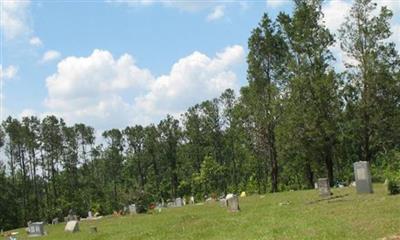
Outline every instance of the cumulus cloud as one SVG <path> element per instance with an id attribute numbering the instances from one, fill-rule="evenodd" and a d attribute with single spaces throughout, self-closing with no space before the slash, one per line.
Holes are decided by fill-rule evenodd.
<path id="1" fill-rule="evenodd" d="M 32 37 L 29 41 L 30 45 L 35 46 L 42 46 L 43 43 L 42 42 L 40 38 L 36 36 L 34 37 Z"/>
<path id="2" fill-rule="evenodd" d="M 273 7 L 274 8 L 279 7 L 283 5 L 288 2 L 290 1 L 287 0 L 266 0 L 267 6 Z"/>
<path id="3" fill-rule="evenodd" d="M 236 75 L 231 69 L 237 64 L 243 61 L 244 57 L 244 49 L 240 46 L 236 45 L 231 47 L 226 48 L 223 52 L 217 53 L 215 57 L 211 58 L 199 52 L 195 52 L 188 56 L 181 59 L 174 64 L 169 74 L 158 77 L 152 84 L 148 93 L 144 96 L 135 99 L 135 105 L 140 110 L 151 116 L 162 116 L 168 113 L 177 115 L 188 107 L 194 104 L 207 99 L 218 96 L 221 92 L 227 88 L 238 89 Z"/>
<path id="4" fill-rule="evenodd" d="M 25 109 L 20 113 L 19 114 L 19 119 L 22 119 L 24 117 L 37 116 L 38 114 L 38 112 L 33 109 Z"/>
<path id="5" fill-rule="evenodd" d="M 44 63 L 59 59 L 61 56 L 61 55 L 58 51 L 52 50 L 48 50 L 50 51 L 46 51 L 43 55 L 41 59 L 41 62 Z"/>
<path id="6" fill-rule="evenodd" d="M 211 13 L 207 16 L 207 20 L 210 21 L 212 21 L 222 18 L 224 15 L 225 6 L 221 5 L 219 5 L 215 7 Z"/>
<path id="7" fill-rule="evenodd" d="M 13 0 L 8 1 L 2 1 L 1 4 L 2 5 L 0 14 L 1 18 L 0 25 L 2 33 L 4 34 L 6 39 L 14 39 L 20 35 L 29 34 L 31 30 L 29 26 L 29 10 L 30 2 L 29 0 L 23 1 Z"/>
<path id="8" fill-rule="evenodd" d="M 164 6 L 169 7 L 176 8 L 183 11 L 192 12 L 208 8 L 213 6 L 218 2 L 216 1 L 187 1 L 165 0 L 140 0 L 136 1 L 126 0 L 107 0 L 105 1 L 109 3 L 120 4 L 125 4 L 132 7 L 147 6 L 149 6 L 155 4 L 161 4 Z"/>
<path id="9" fill-rule="evenodd" d="M 212 57 L 196 52 L 178 60 L 172 67 L 169 73 L 156 77 L 148 70 L 137 66 L 132 56 L 127 53 L 116 59 L 110 52 L 103 50 L 94 50 L 89 57 L 67 57 L 58 64 L 57 72 L 47 78 L 46 83 L 48 91 L 48 97 L 44 100 L 49 113 L 64 117 L 68 122 L 85 122 L 101 129 L 116 127 L 123 127 L 128 124 L 137 123 L 145 124 L 157 121 L 168 113 L 176 115 L 184 111 L 190 106 L 201 101 L 217 96 L 227 88 L 238 89 L 237 78 L 233 67 L 244 62 L 244 49 L 240 46 L 231 46 Z"/>
<path id="10" fill-rule="evenodd" d="M 9 66 L 3 69 L 3 67 L 4 66 L 0 65 L 0 78 L 1 80 L 6 79 L 11 79 L 15 77 L 18 71 L 18 68 L 12 65 Z"/>
<path id="11" fill-rule="evenodd" d="M 349 1 L 343 0 L 332 0 L 334 1 L 329 1 L 324 4 L 322 10 L 324 14 L 324 18 L 323 20 L 325 23 L 326 27 L 328 27 L 333 33 L 337 33 L 338 29 L 339 29 L 341 24 L 345 21 L 345 17 L 347 16 L 352 5 Z"/>

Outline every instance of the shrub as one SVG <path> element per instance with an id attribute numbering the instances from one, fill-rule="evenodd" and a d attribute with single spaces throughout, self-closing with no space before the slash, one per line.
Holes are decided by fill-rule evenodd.
<path id="1" fill-rule="evenodd" d="M 388 186 L 387 184 L 389 194 L 392 195 L 400 194 L 400 183 L 399 178 L 393 178 L 388 180 Z"/>
<path id="2" fill-rule="evenodd" d="M 136 209 L 137 213 L 145 213 L 148 211 L 150 204 L 152 204 L 154 201 L 152 195 L 144 191 L 137 191 L 133 200 L 136 206 Z"/>

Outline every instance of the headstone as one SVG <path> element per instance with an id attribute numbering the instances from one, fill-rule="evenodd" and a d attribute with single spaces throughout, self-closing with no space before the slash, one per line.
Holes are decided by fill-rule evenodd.
<path id="1" fill-rule="evenodd" d="M 228 194 L 226 198 L 228 210 L 232 212 L 236 212 L 240 211 L 239 203 L 239 199 L 237 195 L 233 194 Z"/>
<path id="2" fill-rule="evenodd" d="M 183 205 L 183 203 L 182 198 L 179 197 L 175 199 L 175 206 L 178 207 L 182 207 Z"/>
<path id="3" fill-rule="evenodd" d="M 331 194 L 329 182 L 328 178 L 321 178 L 319 179 L 318 180 L 318 187 L 320 192 L 320 196 L 322 197 L 326 197 L 331 196 Z"/>
<path id="4" fill-rule="evenodd" d="M 68 221 L 65 227 L 65 231 L 68 232 L 74 232 L 72 233 L 79 231 L 79 222 L 76 220 L 71 220 L 73 221 Z"/>
<path id="5" fill-rule="evenodd" d="M 365 161 L 354 162 L 354 172 L 356 184 L 357 193 L 373 193 L 372 183 L 371 176 L 369 168 L 369 163 Z"/>
<path id="6" fill-rule="evenodd" d="M 52 225 L 58 224 L 59 220 L 58 218 L 54 218 L 53 220 L 52 218 Z"/>
<path id="7" fill-rule="evenodd" d="M 88 211 L 88 218 L 92 218 L 93 216 L 93 215 L 91 211 Z"/>
<path id="8" fill-rule="evenodd" d="M 42 222 L 31 222 L 33 223 L 28 223 L 28 232 L 29 236 L 43 236 L 45 234 L 44 229 L 44 223 Z"/>
<path id="9" fill-rule="evenodd" d="M 227 200 L 224 198 L 220 198 L 219 201 L 221 207 L 227 207 Z"/>
<path id="10" fill-rule="evenodd" d="M 128 209 L 129 207 L 129 213 L 132 214 L 136 214 L 137 213 L 136 206 L 135 204 L 130 204 L 132 205 L 129 205 Z"/>
<path id="11" fill-rule="evenodd" d="M 318 183 L 316 181 L 314 184 L 314 188 L 317 189 L 318 189 Z"/>
<path id="12" fill-rule="evenodd" d="M 190 199 L 189 204 L 194 204 L 195 203 L 194 196 L 191 196 Z"/>
<path id="13" fill-rule="evenodd" d="M 384 182 L 384 184 L 386 187 L 389 183 L 389 180 L 386 178 Z"/>

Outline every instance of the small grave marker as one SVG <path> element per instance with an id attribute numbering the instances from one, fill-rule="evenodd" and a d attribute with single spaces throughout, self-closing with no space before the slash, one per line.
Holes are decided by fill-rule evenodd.
<path id="1" fill-rule="evenodd" d="M 44 222 L 35 222 L 31 223 L 28 223 L 28 232 L 29 236 L 41 236 L 45 235 L 44 228 Z"/>
<path id="2" fill-rule="evenodd" d="M 136 205 L 134 204 L 132 204 L 128 206 L 129 212 L 131 214 L 136 214 L 137 212 Z"/>
<path id="3" fill-rule="evenodd" d="M 65 231 L 67 232 L 71 232 L 73 233 L 79 231 L 79 222 L 76 220 L 71 220 L 73 221 L 68 221 L 65 227 Z"/>
<path id="4" fill-rule="evenodd" d="M 178 207 L 182 207 L 183 206 L 183 202 L 182 198 L 179 197 L 175 199 L 175 206 Z"/>

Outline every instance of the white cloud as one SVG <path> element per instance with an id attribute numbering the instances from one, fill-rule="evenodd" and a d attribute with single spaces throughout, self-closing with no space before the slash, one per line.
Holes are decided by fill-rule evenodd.
<path id="1" fill-rule="evenodd" d="M 30 34 L 31 30 L 29 26 L 29 11 L 30 1 L 28 0 L 23 1 L 13 0 L 7 1 L 1 1 L 1 13 L 0 11 L 1 19 L 0 24 L 1 30 L 4 34 L 7 39 L 14 39 L 19 36 L 26 34 Z"/>
<path id="2" fill-rule="evenodd" d="M 15 77 L 18 71 L 18 68 L 12 65 L 9 66 L 3 69 L 3 67 L 4 66 L 0 65 L 0 79 L 11 79 Z"/>
<path id="3" fill-rule="evenodd" d="M 284 5 L 290 1 L 286 0 L 266 0 L 268 6 L 273 7 L 271 8 L 276 8 Z"/>
<path id="4" fill-rule="evenodd" d="M 400 22 L 397 24 L 393 24 L 392 29 L 392 33 L 393 33 L 390 40 L 394 42 L 395 43 L 398 50 L 400 51 Z"/>
<path id="5" fill-rule="evenodd" d="M 44 63 L 55 60 L 59 59 L 61 56 L 61 54 L 57 51 L 53 50 L 49 50 L 44 53 L 42 57 L 41 62 Z"/>
<path id="6" fill-rule="evenodd" d="M 38 113 L 33 109 L 24 109 L 19 115 L 19 119 L 22 119 L 23 117 L 38 116 Z"/>
<path id="7" fill-rule="evenodd" d="M 225 6 L 221 5 L 217 5 L 219 6 L 216 6 L 213 10 L 207 17 L 207 21 L 212 21 L 222 18 L 224 15 Z"/>
<path id="8" fill-rule="evenodd" d="M 162 117 L 168 113 L 176 115 L 183 111 L 188 107 L 207 99 L 218 96 L 224 89 L 229 88 L 238 89 L 238 85 L 236 75 L 232 69 L 235 65 L 241 63 L 244 59 L 244 49 L 240 46 L 237 45 L 227 48 L 222 52 L 216 54 L 216 57 L 211 58 L 199 52 L 195 52 L 174 64 L 169 74 L 158 77 L 152 84 L 148 93 L 144 96 L 135 99 L 135 104 L 139 110 L 149 116 L 158 117 Z"/>
<path id="9" fill-rule="evenodd" d="M 35 46 L 42 46 L 43 43 L 42 42 L 40 38 L 36 36 L 34 37 L 32 37 L 29 41 L 30 45 Z"/>
<path id="10" fill-rule="evenodd" d="M 184 111 L 190 106 L 201 101 L 217 96 L 227 88 L 238 89 L 237 79 L 234 70 L 235 66 L 244 62 L 245 56 L 243 47 L 236 45 L 225 49 L 211 58 L 199 52 L 195 52 L 177 61 L 172 67 L 169 73 L 155 78 L 149 70 L 138 67 L 131 56 L 127 54 L 115 59 L 110 52 L 102 50 L 94 50 L 89 57 L 69 57 L 62 60 L 58 65 L 57 72 L 47 78 L 46 83 L 48 91 L 48 97 L 44 101 L 49 113 L 64 117 L 69 122 L 85 122 L 99 129 L 105 129 L 113 127 L 123 127 L 129 124 L 136 123 L 146 124 L 157 121 L 168 113 L 176 115 Z"/>
<path id="11" fill-rule="evenodd" d="M 345 20 L 346 15 L 347 16 L 352 5 L 349 1 L 343 0 L 333 0 L 327 2 L 323 5 L 322 10 L 324 14 L 324 19 L 323 19 L 327 28 L 333 33 L 337 34 L 337 32 L 341 25 Z"/>
<path id="12" fill-rule="evenodd" d="M 147 6 L 149 6 L 155 4 L 162 4 L 163 6 L 176 8 L 183 11 L 192 12 L 208 8 L 213 6 L 218 2 L 216 1 L 187 1 L 165 0 L 139 0 L 135 1 L 129 0 L 106 0 L 106 2 L 110 3 L 121 4 L 125 4 L 132 7 Z"/>

